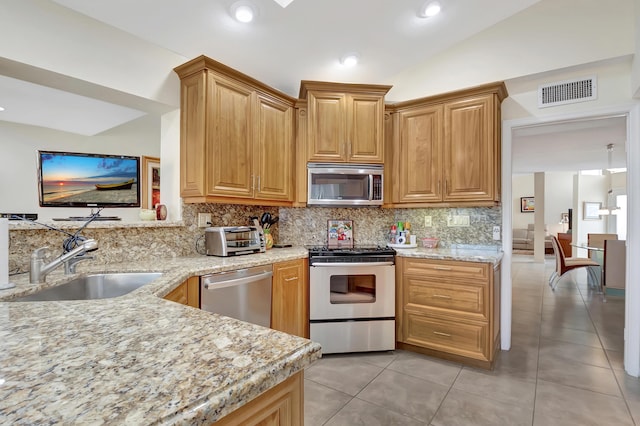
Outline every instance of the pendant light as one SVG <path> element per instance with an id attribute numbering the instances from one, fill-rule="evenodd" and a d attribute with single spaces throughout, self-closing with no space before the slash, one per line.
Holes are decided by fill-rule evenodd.
<path id="1" fill-rule="evenodd" d="M 598 210 L 598 215 L 616 215 L 620 212 L 620 208 L 614 204 L 611 208 L 608 203 L 612 201 L 613 188 L 612 190 L 612 157 L 614 146 L 614 144 L 607 144 L 608 160 L 608 166 L 607 171 L 609 187 L 607 194 L 606 203 L 604 207 Z"/>

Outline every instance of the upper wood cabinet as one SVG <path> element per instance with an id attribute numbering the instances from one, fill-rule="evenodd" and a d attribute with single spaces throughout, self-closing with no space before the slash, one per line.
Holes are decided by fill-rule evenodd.
<path id="1" fill-rule="evenodd" d="M 201 56 L 174 69 L 181 79 L 181 156 L 180 161 L 181 195 L 186 203 L 209 202 L 220 202 L 250 204 L 291 205 L 293 196 L 294 99 L 207 57 Z"/>
<path id="2" fill-rule="evenodd" d="M 307 100 L 307 161 L 314 162 L 340 163 L 344 162 L 357 163 L 384 163 L 384 96 L 392 86 L 350 84 L 332 83 L 312 81 L 302 81 L 300 93 L 300 98 Z"/>
<path id="3" fill-rule="evenodd" d="M 503 82 L 452 93 L 395 104 L 387 110 L 392 114 L 394 127 L 392 141 L 393 158 L 387 161 L 388 169 L 397 171 L 392 175 L 392 203 L 417 206 L 436 203 L 443 206 L 457 206 L 461 205 L 490 206 L 500 201 L 500 174 L 501 170 L 500 151 L 500 105 L 507 93 Z"/>

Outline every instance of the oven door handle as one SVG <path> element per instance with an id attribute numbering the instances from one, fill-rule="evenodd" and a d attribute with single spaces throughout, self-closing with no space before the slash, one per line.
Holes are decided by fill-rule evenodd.
<path id="1" fill-rule="evenodd" d="M 311 266 L 316 267 L 331 267 L 342 266 L 346 267 L 365 266 L 390 266 L 394 265 L 394 262 L 389 261 L 387 262 L 334 262 L 326 263 L 328 262 L 319 263 L 321 262 L 315 263 L 311 263 Z"/>

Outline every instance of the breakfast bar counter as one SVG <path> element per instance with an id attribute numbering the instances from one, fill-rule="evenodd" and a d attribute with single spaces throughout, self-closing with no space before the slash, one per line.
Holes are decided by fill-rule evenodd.
<path id="1" fill-rule="evenodd" d="M 67 281 L 71 278 L 57 271 L 49 275 L 45 285 L 28 285 L 28 276 L 13 276 L 17 288 L 0 291 L 0 419 L 8 424 L 184 424 L 192 425 L 209 424 L 227 415 L 300 371 L 320 357 L 320 345 L 305 339 L 161 299 L 190 276 L 307 257 L 306 250 L 293 248 L 267 251 L 267 253 L 233 258 L 193 257 L 103 265 L 87 265 L 81 272 L 163 272 L 162 277 L 124 296 L 114 298 L 82 301 L 14 302 L 10 299 Z"/>

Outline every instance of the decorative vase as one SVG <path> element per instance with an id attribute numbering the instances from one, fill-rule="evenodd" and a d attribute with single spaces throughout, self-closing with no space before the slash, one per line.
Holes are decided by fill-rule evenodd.
<path id="1" fill-rule="evenodd" d="M 264 231 L 265 243 L 265 247 L 267 250 L 272 248 L 274 243 L 272 234 L 266 230 Z"/>

